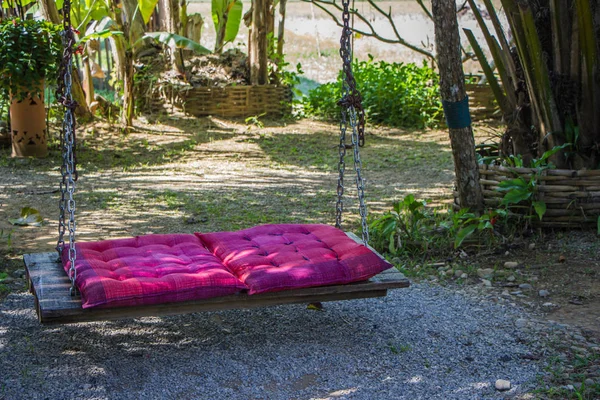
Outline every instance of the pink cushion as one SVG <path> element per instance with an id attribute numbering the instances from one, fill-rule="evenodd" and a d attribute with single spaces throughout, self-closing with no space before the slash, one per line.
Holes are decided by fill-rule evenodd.
<path id="1" fill-rule="evenodd" d="M 198 238 L 193 234 L 141 235 L 134 238 L 83 243 L 76 243 L 77 252 L 76 267 L 77 273 L 76 284 L 81 294 L 83 308 L 132 306 L 185 301 L 230 295 L 247 287 L 223 266 L 219 259 L 206 250 Z M 66 272 L 70 267 L 67 248 L 63 253 L 63 264 Z"/>
<path id="2" fill-rule="evenodd" d="M 235 232 L 221 232 L 205 234 L 197 234 L 212 253 L 222 260 L 224 265 L 249 287 L 249 294 L 326 285 L 343 284 L 367 279 L 392 266 L 365 246 L 357 243 L 340 230 L 326 225 L 304 225 L 283 224 L 279 225 L 265 225 Z"/>

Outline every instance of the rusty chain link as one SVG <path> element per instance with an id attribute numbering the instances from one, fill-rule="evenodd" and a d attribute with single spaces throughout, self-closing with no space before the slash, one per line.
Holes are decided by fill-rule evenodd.
<path id="1" fill-rule="evenodd" d="M 340 43 L 340 53 L 343 63 L 343 71 L 344 75 L 342 99 L 338 103 L 342 109 L 340 127 L 339 159 L 338 170 L 339 174 L 337 188 L 336 217 L 336 227 L 341 229 L 343 209 L 344 180 L 346 148 L 354 148 L 354 166 L 356 174 L 356 183 L 359 201 L 359 212 L 361 217 L 362 239 L 366 246 L 369 239 L 367 220 L 367 212 L 365 202 L 364 188 L 365 182 L 362 176 L 362 163 L 360 157 L 359 147 L 364 146 L 365 138 L 364 133 L 365 117 L 361 96 L 356 86 L 356 82 L 352 70 L 352 47 L 351 43 L 352 33 L 350 26 L 350 12 L 349 8 L 350 0 L 342 0 L 343 11 L 342 18 L 344 26 Z M 346 144 L 346 136 L 348 128 L 352 130 L 350 146 Z"/>
<path id="2" fill-rule="evenodd" d="M 69 240 L 68 257 L 70 264 L 68 275 L 71 282 L 70 294 L 74 295 L 77 289 L 75 284 L 76 276 L 75 262 L 77 257 L 75 243 L 76 228 L 75 215 L 76 203 L 74 199 L 75 183 L 78 177 L 76 163 L 75 109 L 77 105 L 72 96 L 72 60 L 75 41 L 75 35 L 71 25 L 70 14 L 71 5 L 70 0 L 65 0 L 63 6 L 64 29 L 61 34 L 63 45 L 63 56 L 59 71 L 59 78 L 56 97 L 64 107 L 64 116 L 60 141 L 63 154 L 63 162 L 61 168 L 61 181 L 60 185 L 61 199 L 59 203 L 59 236 L 56 248 L 61 258 L 65 247 L 65 235 L 68 231 Z M 68 212 L 68 221 L 65 217 Z"/>

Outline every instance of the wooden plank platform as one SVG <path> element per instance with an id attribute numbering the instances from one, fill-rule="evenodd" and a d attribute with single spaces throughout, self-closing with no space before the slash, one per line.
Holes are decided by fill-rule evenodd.
<path id="1" fill-rule="evenodd" d="M 153 316 L 171 315 L 207 311 L 214 311 L 230 309 L 245 309 L 284 304 L 321 302 L 386 296 L 388 289 L 409 287 L 409 282 L 397 269 L 389 269 L 366 281 L 343 285 L 326 286 L 252 295 L 241 293 L 233 295 L 196 301 L 132 307 L 105 308 L 82 309 L 80 296 L 69 296 L 70 282 L 59 260 L 56 252 L 30 254 L 23 255 L 27 272 L 30 290 L 34 296 L 39 321 L 43 324 L 59 324 Z"/>

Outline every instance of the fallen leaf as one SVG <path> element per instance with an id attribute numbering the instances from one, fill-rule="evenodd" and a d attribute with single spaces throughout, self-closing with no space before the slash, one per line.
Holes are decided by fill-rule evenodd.
<path id="1" fill-rule="evenodd" d="M 39 227 L 43 224 L 43 219 L 38 210 L 30 207 L 25 207 L 21 209 L 21 217 L 17 219 L 8 219 L 9 223 L 13 225 L 22 226 L 34 226 Z"/>

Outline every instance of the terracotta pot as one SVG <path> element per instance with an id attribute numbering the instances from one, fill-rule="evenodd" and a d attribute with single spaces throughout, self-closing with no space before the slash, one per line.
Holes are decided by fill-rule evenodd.
<path id="1" fill-rule="evenodd" d="M 48 155 L 47 143 L 46 120 L 46 115 L 44 103 L 42 95 L 26 98 L 22 101 L 18 101 L 11 99 L 10 111 L 12 144 L 12 157 L 35 157 L 42 158 Z"/>

